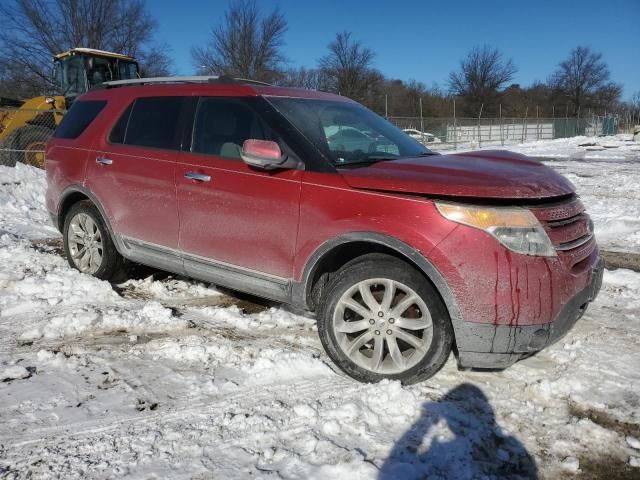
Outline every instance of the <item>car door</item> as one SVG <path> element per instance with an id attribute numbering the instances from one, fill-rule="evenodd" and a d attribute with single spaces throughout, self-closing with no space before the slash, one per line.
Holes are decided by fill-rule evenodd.
<path id="1" fill-rule="evenodd" d="M 277 140 L 284 152 L 286 146 L 261 118 L 255 105 L 257 98 L 215 97 L 201 97 L 196 109 L 190 151 L 181 153 L 176 170 L 176 182 L 180 223 L 180 247 L 184 253 L 185 268 L 188 274 L 224 285 L 272 298 L 281 298 L 286 292 L 291 276 L 299 216 L 299 202 L 302 172 L 298 170 L 265 171 L 247 166 L 240 157 L 240 150 L 245 139 Z"/>
<path id="2" fill-rule="evenodd" d="M 98 141 L 90 157 L 87 186 L 98 198 L 111 222 L 113 230 L 117 235 L 126 256 L 134 260 L 175 271 L 182 272 L 182 262 L 178 250 L 179 230 L 176 193 L 174 181 L 176 161 L 180 149 L 181 129 L 180 117 L 187 106 L 190 98 L 172 96 L 138 97 L 125 109 L 109 134 Z"/>

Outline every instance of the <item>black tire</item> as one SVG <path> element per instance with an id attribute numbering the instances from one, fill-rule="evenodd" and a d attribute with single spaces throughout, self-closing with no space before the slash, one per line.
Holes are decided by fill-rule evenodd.
<path id="1" fill-rule="evenodd" d="M 15 167 L 18 156 L 14 150 L 14 147 L 17 143 L 17 139 L 19 135 L 19 131 L 15 131 L 11 132 L 0 146 L 0 165 L 11 167 Z"/>
<path id="2" fill-rule="evenodd" d="M 13 137 L 8 147 L 12 150 L 10 153 L 13 158 L 13 166 L 19 162 L 39 168 L 44 168 L 44 151 L 47 142 L 53 133 L 53 130 L 41 125 L 28 125 L 18 129 L 12 133 Z"/>
<path id="3" fill-rule="evenodd" d="M 103 219 L 99 211 L 91 201 L 87 200 L 76 203 L 72 206 L 67 213 L 64 220 L 63 235 L 63 242 L 65 254 L 71 267 L 81 271 L 83 271 L 76 263 L 72 255 L 69 243 L 70 226 L 74 218 L 80 214 L 85 214 L 93 221 L 100 233 L 102 245 L 102 258 L 99 266 L 96 271 L 89 274 L 103 280 L 112 281 L 121 281 L 124 274 L 124 260 L 117 250 L 113 242 Z"/>
<path id="4" fill-rule="evenodd" d="M 320 338 L 326 352 L 336 365 L 348 375 L 362 382 L 372 383 L 386 379 L 399 380 L 404 384 L 412 384 L 428 379 L 439 371 L 447 361 L 452 349 L 454 335 L 447 309 L 436 289 L 424 276 L 409 264 L 388 255 L 374 254 L 364 256 L 348 263 L 337 272 L 329 282 L 320 301 L 317 324 Z M 345 353 L 338 340 L 333 320 L 340 299 L 361 282 L 373 279 L 387 279 L 410 288 L 425 304 L 430 315 L 432 324 L 431 342 L 423 356 L 415 358 L 416 363 L 403 371 L 391 373 L 378 373 L 360 366 Z M 385 362 L 389 354 L 390 339 L 384 339 L 382 343 L 385 354 Z M 409 349 L 411 359 L 419 353 L 416 349 L 412 354 Z M 396 305 L 401 301 L 393 300 Z M 421 335 L 426 335 L 426 330 Z"/>

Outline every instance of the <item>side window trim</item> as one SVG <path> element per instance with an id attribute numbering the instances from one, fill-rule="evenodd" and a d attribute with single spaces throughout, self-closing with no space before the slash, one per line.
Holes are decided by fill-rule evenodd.
<path id="1" fill-rule="evenodd" d="M 127 119 L 123 136 L 123 144 L 126 145 L 127 135 L 132 114 L 135 108 L 138 99 L 136 98 L 127 108 L 128 112 L 128 116 Z"/>
<path id="2" fill-rule="evenodd" d="M 126 145 L 126 136 L 132 111 L 138 98 L 134 98 L 133 100 L 126 104 L 125 108 L 121 112 L 116 121 L 111 127 L 107 136 L 107 143 L 113 145 Z M 116 141 L 113 140 L 114 131 L 119 125 L 123 119 L 126 114 L 127 116 L 126 123 L 122 137 L 122 142 Z"/>
<path id="3" fill-rule="evenodd" d="M 218 97 L 208 97 L 198 96 L 197 101 L 193 112 L 193 116 L 191 124 L 191 130 L 189 138 L 189 153 L 196 154 L 207 155 L 200 153 L 193 151 L 195 132 L 196 134 L 196 122 L 198 121 L 198 117 L 200 110 L 202 104 L 205 98 L 220 98 Z"/>

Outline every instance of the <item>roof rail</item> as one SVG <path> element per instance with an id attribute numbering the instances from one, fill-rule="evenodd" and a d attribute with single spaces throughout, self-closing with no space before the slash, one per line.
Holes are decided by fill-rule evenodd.
<path id="1" fill-rule="evenodd" d="M 106 88 L 126 86 L 169 83 L 227 83 L 250 84 L 262 85 L 269 86 L 270 84 L 254 80 L 228 77 L 229 76 L 175 76 L 173 77 L 154 77 L 104 82 L 99 86 Z"/>

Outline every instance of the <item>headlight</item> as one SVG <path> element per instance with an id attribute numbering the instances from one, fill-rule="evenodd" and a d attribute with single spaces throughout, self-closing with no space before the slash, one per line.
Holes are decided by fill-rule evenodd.
<path id="1" fill-rule="evenodd" d="M 441 215 L 449 220 L 485 231 L 496 239 L 509 250 L 526 255 L 539 256 L 556 256 L 555 250 L 542 226 L 534 215 L 528 209 L 513 207 L 507 208 L 474 206 L 436 202 L 436 206 Z"/>

